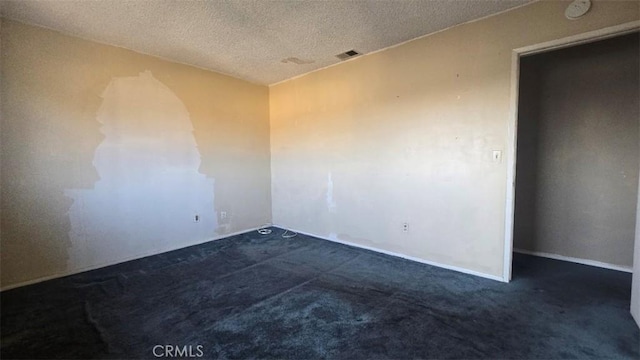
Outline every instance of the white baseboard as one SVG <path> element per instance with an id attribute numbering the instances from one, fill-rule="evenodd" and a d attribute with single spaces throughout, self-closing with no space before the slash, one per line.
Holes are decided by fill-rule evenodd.
<path id="1" fill-rule="evenodd" d="M 0 288 L 0 291 L 4 291 L 45 281 L 63 277 L 97 269 L 114 265 L 146 257 L 160 254 L 193 246 L 234 236 L 257 230 L 263 227 L 272 225 L 262 225 L 262 226 L 239 231 L 214 237 L 215 238 L 195 242 L 187 245 L 171 246 L 157 250 L 147 252 L 109 262 L 76 269 L 72 269 L 62 272 L 50 275 L 5 286 Z"/>
<path id="2" fill-rule="evenodd" d="M 624 272 L 633 273 L 633 269 L 629 267 L 607 263 L 592 260 L 570 257 L 561 255 L 542 252 L 532 251 L 520 249 L 514 249 L 513 252 L 524 254 L 541 257 L 548 258 L 576 263 L 584 265 L 592 266 L 597 267 Z"/>
<path id="3" fill-rule="evenodd" d="M 502 282 L 507 282 L 501 277 L 483 273 L 450 265 L 443 264 L 415 257 L 368 246 L 358 244 L 346 241 L 326 237 L 289 228 L 275 224 L 273 226 L 283 229 L 287 229 L 294 232 L 321 239 L 345 245 L 363 249 L 392 256 L 401 258 L 420 263 L 450 270 L 485 278 Z"/>

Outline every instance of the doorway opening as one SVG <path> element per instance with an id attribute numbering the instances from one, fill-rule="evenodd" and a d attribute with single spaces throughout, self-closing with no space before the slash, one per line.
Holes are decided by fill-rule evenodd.
<path id="1" fill-rule="evenodd" d="M 513 249 L 534 252 L 538 255 L 557 255 L 566 260 L 575 260 L 592 265 L 610 265 L 613 269 L 630 271 L 633 258 L 633 251 L 624 251 L 622 256 L 614 257 L 615 249 L 608 249 L 595 257 L 590 254 L 603 244 L 596 243 L 578 248 L 575 257 L 565 251 L 576 240 L 568 236 L 570 228 L 577 228 L 582 235 L 594 235 L 608 226 L 616 229 L 618 237 L 631 238 L 632 247 L 634 235 L 628 236 L 635 226 L 635 206 L 638 202 L 637 186 L 632 190 L 630 184 L 638 183 L 638 127 L 637 120 L 622 132 L 628 146 L 623 148 L 626 157 L 623 166 L 633 164 L 619 174 L 624 180 L 626 191 L 620 190 L 620 181 L 616 184 L 601 173 L 613 169 L 620 158 L 615 153 L 616 145 L 606 145 L 607 154 L 597 148 L 598 143 L 617 140 L 616 135 L 624 125 L 607 126 L 607 116 L 618 116 L 620 96 L 599 96 L 596 77 L 607 76 L 607 67 L 592 59 L 579 64 L 571 63 L 571 58 L 581 59 L 581 52 L 591 52 L 605 59 L 609 51 L 598 47 L 614 46 L 604 41 L 635 43 L 636 48 L 640 21 L 629 23 L 514 50 L 512 56 L 511 120 L 509 124 L 509 142 L 506 154 L 508 183 L 506 201 L 504 268 L 503 278 L 507 283 L 512 278 Z M 611 212 L 597 219 L 598 202 L 606 201 L 608 195 L 620 196 L 621 191 L 625 194 L 624 202 L 631 210 L 625 213 L 623 221 L 604 221 L 617 216 Z M 637 89 L 637 65 L 625 75 Z M 613 86 L 619 82 L 621 75 L 614 75 L 603 85 Z M 581 212 L 595 216 L 598 221 L 592 222 L 576 215 Z M 536 228 L 551 218 L 551 229 L 543 229 L 538 233 Z M 542 241 L 542 245 L 535 243 L 538 237 L 554 237 L 560 238 L 556 243 L 548 239 Z M 588 135 L 600 133 L 606 135 L 593 144 Z M 554 69 L 548 63 L 555 57 L 559 57 L 560 66 Z M 566 216 L 572 207 L 578 209 L 573 218 Z M 599 74 L 590 75 L 589 66 L 599 69 Z M 569 118 L 584 117 L 588 119 L 561 120 L 567 113 Z M 539 154 L 540 144 L 552 144 Z M 538 118 L 540 114 L 547 116 L 541 127 Z M 572 149 L 570 145 L 577 141 L 582 148 Z M 591 42 L 595 49 L 580 49 Z M 553 170 L 562 175 L 569 175 L 563 180 L 554 174 Z M 554 116 L 553 107 L 559 105 L 561 110 Z M 529 67 L 534 67 L 534 75 L 526 72 Z M 590 203 L 589 193 L 598 200 Z M 537 119 L 528 123 L 524 121 L 526 117 Z M 598 166 L 589 165 L 595 157 Z M 552 126 L 561 124 L 560 132 Z M 623 224 L 627 224 L 625 229 L 617 228 Z M 545 70 L 547 74 L 536 73 Z M 551 209 L 551 214 L 543 211 Z M 561 192 L 568 187 L 569 191 Z"/>
<path id="2" fill-rule="evenodd" d="M 638 196 L 640 95 L 638 87 L 640 76 L 640 38 L 638 32 L 549 52 L 520 57 L 519 101 L 516 161 L 516 184 L 513 247 L 515 252 L 552 258 L 628 272 L 632 273 L 637 200 Z"/>
<path id="3" fill-rule="evenodd" d="M 551 276 L 566 275 L 577 268 L 582 274 L 568 276 L 569 281 L 581 281 L 589 278 L 582 275 L 619 277 L 626 290 L 621 291 L 627 304 L 631 293 L 636 223 L 638 200 L 640 119 L 639 89 L 639 21 L 573 37 L 514 50 L 512 68 L 512 119 L 509 138 L 511 142 L 507 152 L 508 180 L 504 280 L 510 282 L 513 270 L 515 279 L 536 273 Z"/>

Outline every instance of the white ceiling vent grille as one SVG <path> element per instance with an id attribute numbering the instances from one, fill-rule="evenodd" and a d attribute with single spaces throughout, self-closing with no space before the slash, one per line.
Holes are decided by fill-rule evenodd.
<path id="1" fill-rule="evenodd" d="M 361 55 L 362 54 L 357 51 L 353 49 L 337 55 L 335 56 L 342 61 L 354 57 Z"/>

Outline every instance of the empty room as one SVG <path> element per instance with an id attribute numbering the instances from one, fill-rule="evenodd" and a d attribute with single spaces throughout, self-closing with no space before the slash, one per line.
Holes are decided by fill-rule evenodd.
<path id="1" fill-rule="evenodd" d="M 640 1 L 419 0 L 136 0 L 56 1 L 0 0 L 0 358 L 5 359 L 147 359 L 170 358 L 239 359 L 640 359 L 640 194 Z"/>

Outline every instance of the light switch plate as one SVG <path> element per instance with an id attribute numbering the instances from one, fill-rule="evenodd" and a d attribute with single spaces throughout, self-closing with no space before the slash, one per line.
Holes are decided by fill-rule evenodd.
<path id="1" fill-rule="evenodd" d="M 502 157 L 502 151 L 500 150 L 493 150 L 492 155 L 492 159 L 494 163 L 501 163 Z"/>

